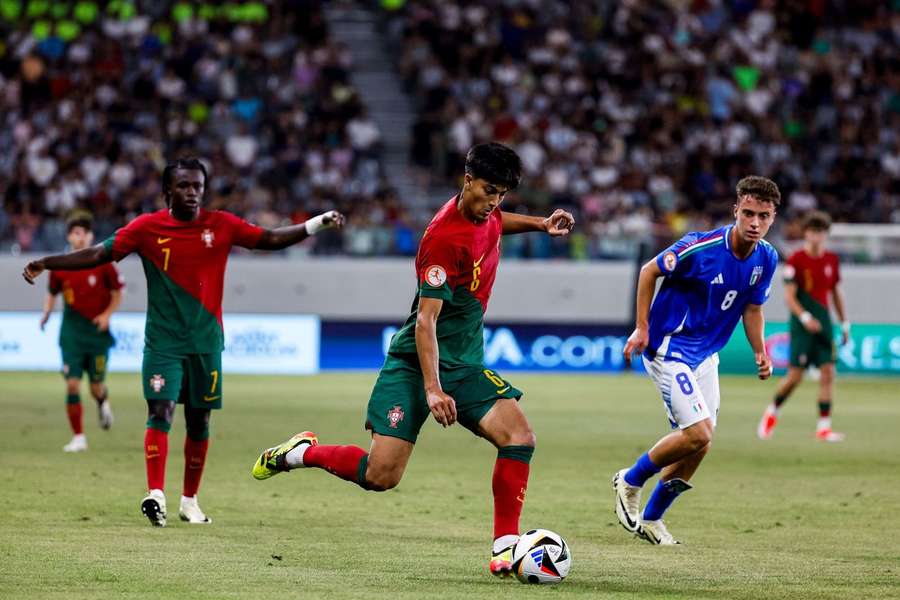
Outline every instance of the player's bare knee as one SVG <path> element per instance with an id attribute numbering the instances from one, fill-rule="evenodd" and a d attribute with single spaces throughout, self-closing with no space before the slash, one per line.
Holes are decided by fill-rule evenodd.
<path id="1" fill-rule="evenodd" d="M 66 384 L 67 394 L 78 394 L 80 391 L 80 380 L 76 379 L 67 379 Z"/>
<path id="2" fill-rule="evenodd" d="M 832 385 L 834 380 L 834 371 L 833 366 L 829 368 L 822 368 L 820 371 L 820 385 L 824 387 Z"/>
<path id="3" fill-rule="evenodd" d="M 95 400 L 100 400 L 105 398 L 107 394 L 107 391 L 104 383 L 91 383 L 90 387 L 90 391 L 92 396 Z"/>
<path id="4" fill-rule="evenodd" d="M 514 432 L 509 436 L 510 442 L 508 445 L 515 446 L 525 446 L 533 448 L 536 446 L 536 436 L 534 432 L 529 426 L 519 431 Z"/>
<path id="5" fill-rule="evenodd" d="M 713 435 L 713 429 L 711 423 L 707 418 L 683 430 L 687 444 L 693 452 L 698 452 L 711 443 Z"/>
<path id="6" fill-rule="evenodd" d="M 374 491 L 386 491 L 392 489 L 398 485 L 402 477 L 402 472 L 392 469 L 374 468 L 370 465 L 367 469 L 366 474 L 367 489 Z"/>

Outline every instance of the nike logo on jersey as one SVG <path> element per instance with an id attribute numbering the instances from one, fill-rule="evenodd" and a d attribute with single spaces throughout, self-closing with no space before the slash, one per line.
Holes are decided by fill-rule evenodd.
<path id="1" fill-rule="evenodd" d="M 171 240 L 173 238 L 168 237 L 164 238 L 160 237 L 157 239 L 157 243 L 159 244 L 163 244 Z"/>
<path id="2" fill-rule="evenodd" d="M 210 396 L 204 395 L 203 399 L 207 402 L 211 402 L 216 400 L 220 398 L 221 397 L 217 395 L 213 396 Z"/>
<path id="3" fill-rule="evenodd" d="M 719 273 L 716 277 L 711 280 L 710 283 L 711 285 L 718 284 L 724 284 L 724 278 L 722 273 Z"/>
<path id="4" fill-rule="evenodd" d="M 473 263 L 473 267 L 477 267 L 480 265 L 484 258 L 486 254 L 487 253 L 483 253 L 481 257 L 476 261 Z"/>

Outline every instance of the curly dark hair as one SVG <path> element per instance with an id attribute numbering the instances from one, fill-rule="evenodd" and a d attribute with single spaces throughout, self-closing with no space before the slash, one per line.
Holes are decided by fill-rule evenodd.
<path id="1" fill-rule="evenodd" d="M 521 161 L 516 152 L 506 145 L 495 142 L 474 145 L 467 153 L 465 165 L 465 172 L 473 177 L 482 179 L 492 184 L 505 186 L 509 191 L 517 188 L 521 179 Z"/>
<path id="2" fill-rule="evenodd" d="M 66 228 L 67 234 L 71 232 L 74 227 L 81 227 L 89 232 L 93 232 L 93 217 L 89 212 L 82 210 L 72 211 L 66 221 Z"/>
<path id="3" fill-rule="evenodd" d="M 167 206 L 170 205 L 170 187 L 173 182 L 175 171 L 180 169 L 185 170 L 198 170 L 203 173 L 204 183 L 204 189 L 207 187 L 208 175 L 205 167 L 202 161 L 195 157 L 186 157 L 178 159 L 164 168 L 162 176 L 162 188 Z"/>
<path id="4" fill-rule="evenodd" d="M 765 177 L 754 175 L 742 178 L 737 184 L 736 189 L 737 198 L 739 199 L 744 196 L 752 196 L 763 202 L 770 202 L 776 207 L 780 205 L 781 195 L 777 184 L 773 181 Z"/>

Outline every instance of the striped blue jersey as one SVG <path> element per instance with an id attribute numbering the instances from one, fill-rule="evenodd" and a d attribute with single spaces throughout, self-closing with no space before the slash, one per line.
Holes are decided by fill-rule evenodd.
<path id="1" fill-rule="evenodd" d="M 777 252 L 769 243 L 763 240 L 758 243 L 749 257 L 741 260 L 732 253 L 730 235 L 733 225 L 711 231 L 689 233 L 657 256 L 656 261 L 665 279 L 651 306 L 649 322 L 649 343 L 644 355 L 651 360 L 660 354 L 667 360 L 677 360 L 695 369 L 707 358 L 721 349 L 728 341 L 748 304 L 762 305 L 768 297 L 770 286 L 778 261 Z"/>

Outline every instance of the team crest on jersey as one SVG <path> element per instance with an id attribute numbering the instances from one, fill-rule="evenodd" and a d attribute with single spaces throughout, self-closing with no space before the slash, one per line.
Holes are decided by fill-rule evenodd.
<path id="1" fill-rule="evenodd" d="M 762 277 L 763 273 L 763 266 L 755 266 L 751 274 L 750 281 L 749 285 L 752 286 L 756 284 Z"/>
<path id="2" fill-rule="evenodd" d="M 399 423 L 403 420 L 404 416 L 404 412 L 400 406 L 394 406 L 388 411 L 387 416 L 389 422 L 389 426 L 396 429 Z"/>
<path id="3" fill-rule="evenodd" d="M 674 270 L 677 263 L 677 255 L 673 252 L 667 252 L 663 258 L 663 263 L 666 269 L 666 270 L 670 272 Z"/>
<path id="4" fill-rule="evenodd" d="M 154 392 L 159 393 L 165 384 L 165 379 L 159 374 L 154 374 L 152 378 L 149 381 L 150 385 Z"/>
<path id="5" fill-rule="evenodd" d="M 88 278 L 88 284 L 93 288 L 96 284 L 97 280 L 95 275 L 91 274 Z"/>
<path id="6" fill-rule="evenodd" d="M 213 232 L 207 228 L 201 233 L 201 238 L 204 243 L 206 248 L 211 248 L 215 237 Z"/>
<path id="7" fill-rule="evenodd" d="M 447 281 L 447 274 L 445 269 L 438 265 L 432 265 L 427 268 L 425 272 L 425 281 L 432 287 L 440 287 Z"/>

